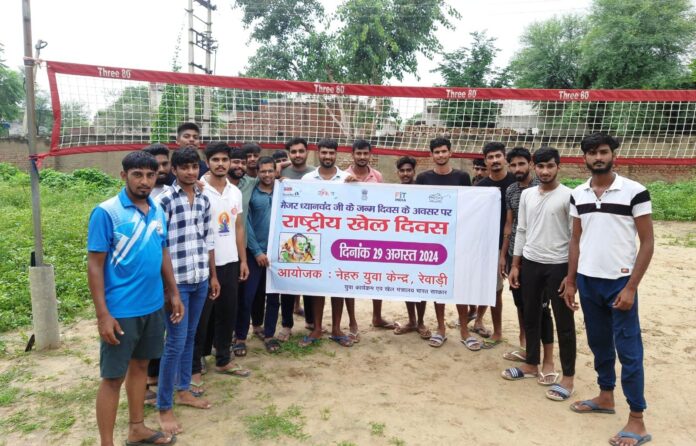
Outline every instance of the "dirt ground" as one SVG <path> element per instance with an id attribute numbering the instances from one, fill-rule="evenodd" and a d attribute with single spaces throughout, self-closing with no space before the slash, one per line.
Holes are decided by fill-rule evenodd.
<path id="1" fill-rule="evenodd" d="M 431 348 L 414 333 L 400 336 L 370 327 L 371 304 L 367 301 L 357 301 L 362 341 L 349 350 L 327 341 L 305 353 L 291 347 L 276 356 L 267 354 L 258 340 L 249 341 L 250 352 L 241 363 L 252 370 L 252 376 L 245 379 L 209 374 L 205 378 L 213 408 L 207 411 L 176 407 L 186 431 L 177 438 L 180 445 L 445 445 L 475 444 L 480 445 L 585 445 L 606 444 L 607 439 L 622 427 L 629 411 L 618 386 L 616 415 L 579 415 L 570 411 L 567 402 L 554 402 L 544 398 L 545 389 L 532 380 L 511 383 L 500 378 L 500 372 L 512 364 L 502 358 L 504 351 L 516 347 L 517 325 L 514 305 L 507 289 L 504 295 L 504 335 L 508 342 L 491 350 L 472 352 L 459 343 L 458 331 L 448 330 L 449 340 L 441 349 Z M 647 426 L 657 445 L 696 445 L 694 424 L 696 384 L 696 279 L 692 266 L 696 263 L 695 224 L 656 223 L 657 244 L 654 259 L 639 291 L 646 367 Z M 98 377 L 98 336 L 93 319 L 63 327 L 63 348 L 47 353 L 22 353 L 27 334 L 20 332 L 2 334 L 7 353 L 0 360 L 0 444 L 49 444 L 86 445 L 98 443 L 93 407 Z M 597 391 L 591 357 L 583 329 L 583 315 L 577 314 L 578 350 L 575 399 L 593 397 Z M 385 316 L 404 321 L 406 311 L 402 303 L 384 302 Z M 123 401 L 119 413 L 116 441 L 123 445 L 127 418 Z M 425 320 L 434 327 L 434 313 L 429 305 Z M 295 334 L 304 334 L 302 319 L 296 318 Z M 156 426 L 155 411 L 148 409 L 146 420 Z M 454 320 L 454 308 L 447 308 L 447 320 Z"/>

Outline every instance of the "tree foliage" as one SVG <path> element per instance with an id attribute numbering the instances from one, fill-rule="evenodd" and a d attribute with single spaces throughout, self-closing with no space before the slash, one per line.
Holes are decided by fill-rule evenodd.
<path id="1" fill-rule="evenodd" d="M 0 44 L 0 121 L 13 121 L 20 117 L 22 110 L 21 105 L 24 98 L 24 92 L 22 75 L 17 71 L 9 69 L 4 63 L 2 56 L 4 52 L 2 44 Z"/>
<path id="2" fill-rule="evenodd" d="M 115 98 L 112 104 L 105 109 L 97 111 L 95 119 L 95 126 L 98 133 L 114 134 L 133 133 L 139 133 L 150 125 L 150 110 L 149 91 L 147 86 L 139 85 L 141 86 L 129 86 L 114 94 Z"/>

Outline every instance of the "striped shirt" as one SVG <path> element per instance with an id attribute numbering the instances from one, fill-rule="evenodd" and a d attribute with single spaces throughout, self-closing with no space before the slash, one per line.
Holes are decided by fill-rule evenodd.
<path id="1" fill-rule="evenodd" d="M 214 250 L 214 235 L 211 226 L 211 205 L 209 199 L 196 186 L 193 203 L 189 205 L 189 200 L 185 191 L 175 182 L 172 186 L 157 197 L 158 202 L 164 211 L 167 223 L 168 233 L 168 243 L 175 277 L 177 284 L 195 284 L 205 281 L 209 278 L 209 251 Z"/>
<path id="2" fill-rule="evenodd" d="M 596 278 L 613 279 L 628 276 L 632 273 L 637 253 L 635 218 L 652 213 L 650 194 L 644 186 L 634 181 L 616 174 L 613 184 L 598 198 L 591 187 L 591 179 L 572 190 L 570 209 L 570 215 L 581 220 L 582 228 L 578 273 Z"/>

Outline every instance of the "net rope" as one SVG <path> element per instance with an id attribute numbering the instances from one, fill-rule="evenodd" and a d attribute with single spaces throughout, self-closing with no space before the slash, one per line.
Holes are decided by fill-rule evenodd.
<path id="1" fill-rule="evenodd" d="M 607 131 L 623 140 L 620 155 L 624 158 L 649 161 L 660 159 L 696 163 L 696 91 L 557 90 L 482 89 L 438 87 L 399 87 L 298 82 L 199 75 L 48 62 L 54 122 L 50 155 L 116 150 L 132 150 L 153 142 L 174 143 L 176 125 L 191 120 L 201 126 L 203 141 L 222 140 L 234 144 L 253 141 L 266 148 L 282 147 L 289 138 L 301 136 L 314 143 L 323 138 L 335 139 L 345 149 L 357 138 L 367 139 L 383 153 L 429 156 L 429 140 L 438 136 L 450 137 L 456 156 L 476 156 L 487 141 L 501 141 L 509 147 L 522 146 L 532 149 L 547 145 L 559 148 L 563 157 L 578 157 L 581 137 L 595 131 Z"/>

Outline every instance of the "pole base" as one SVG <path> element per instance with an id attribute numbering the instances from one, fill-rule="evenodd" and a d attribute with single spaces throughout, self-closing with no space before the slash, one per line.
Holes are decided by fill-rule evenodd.
<path id="1" fill-rule="evenodd" d="M 33 266 L 29 268 L 29 279 L 32 307 L 33 328 L 36 340 L 36 350 L 55 349 L 60 347 L 60 327 L 58 321 L 58 315 L 54 271 L 52 264 L 42 266 Z"/>

